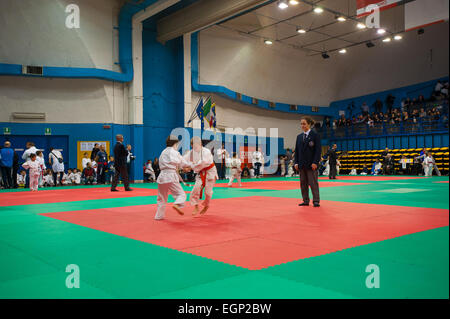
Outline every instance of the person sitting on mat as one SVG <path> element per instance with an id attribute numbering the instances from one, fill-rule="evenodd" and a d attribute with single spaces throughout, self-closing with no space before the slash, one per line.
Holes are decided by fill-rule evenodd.
<path id="1" fill-rule="evenodd" d="M 155 215 L 155 220 L 162 220 L 165 216 L 165 210 L 169 193 L 171 193 L 175 200 L 173 207 L 177 212 L 178 214 L 183 215 L 182 208 L 184 207 L 186 199 L 186 194 L 180 184 L 178 170 L 183 169 L 188 170 L 192 169 L 192 164 L 185 160 L 178 151 L 179 141 L 177 137 L 170 135 L 166 140 L 166 147 L 162 152 L 159 158 L 159 163 L 160 173 L 157 179 L 158 186 L 157 205 L 157 211 Z"/>
<path id="2" fill-rule="evenodd" d="M 309 188 L 312 189 L 314 207 L 320 207 L 320 196 L 318 178 L 318 167 L 321 156 L 321 143 L 319 134 L 310 129 L 314 124 L 314 120 L 309 117 L 303 117 L 300 122 L 301 128 L 303 132 L 297 136 L 294 162 L 295 164 L 295 168 L 300 174 L 300 178 L 301 190 L 303 201 L 299 206 L 309 206 Z"/>
<path id="3" fill-rule="evenodd" d="M 184 156 L 184 159 L 188 162 L 192 164 L 192 168 L 196 174 L 197 172 L 194 188 L 191 193 L 190 198 L 190 203 L 194 208 L 193 215 L 197 214 L 199 210 L 199 200 L 202 196 L 203 190 L 205 191 L 205 199 L 203 202 L 203 208 L 200 212 L 200 214 L 204 214 L 208 209 L 213 193 L 213 188 L 216 181 L 219 178 L 212 153 L 208 148 L 202 146 L 202 142 L 200 137 L 196 136 L 191 139 L 191 144 L 192 150 L 188 151 Z"/>
<path id="4" fill-rule="evenodd" d="M 90 162 L 88 162 L 86 167 L 87 168 L 83 169 L 82 176 L 82 180 L 86 186 L 88 184 L 93 185 L 94 181 L 95 181 L 96 173 Z"/>
<path id="5" fill-rule="evenodd" d="M 371 174 L 372 175 L 379 175 L 382 171 L 382 165 L 379 159 L 377 159 L 374 163 L 372 167 Z"/>

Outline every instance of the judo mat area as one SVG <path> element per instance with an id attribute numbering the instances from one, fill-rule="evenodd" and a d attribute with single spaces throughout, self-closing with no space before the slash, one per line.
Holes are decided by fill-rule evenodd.
<path id="1" fill-rule="evenodd" d="M 449 190 L 448 177 L 358 176 L 340 176 L 336 181 L 320 177 L 321 208 L 299 207 L 301 200 L 298 177 L 287 178 L 279 177 L 243 180 L 243 186 L 229 188 L 224 181 L 217 182 L 209 211 L 204 215 L 193 218 L 191 206 L 187 203 L 184 216 L 180 216 L 171 208 L 173 200 L 170 195 L 165 220 L 155 221 L 157 184 L 133 184 L 134 192 L 110 192 L 108 186 L 73 186 L 42 189 L 36 192 L 20 189 L 0 192 L 0 298 L 52 298 L 201 299 L 270 298 L 274 299 L 329 298 L 449 298 Z M 69 289 L 66 285 L 68 264 L 79 268 L 80 287 Z M 379 288 L 369 288 L 367 282 L 374 266 L 378 269 Z M 188 199 L 192 186 L 184 186 Z"/>

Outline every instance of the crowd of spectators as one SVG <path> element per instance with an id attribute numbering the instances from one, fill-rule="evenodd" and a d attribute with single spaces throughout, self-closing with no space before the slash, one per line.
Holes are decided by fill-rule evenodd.
<path id="1" fill-rule="evenodd" d="M 63 155 L 59 150 L 52 148 L 49 149 L 48 161 L 45 160 L 42 150 L 38 149 L 33 142 L 27 142 L 25 151 L 22 156 L 22 161 L 26 163 L 30 161 L 32 154 L 36 155 L 35 159 L 39 164 L 39 170 L 40 174 L 38 187 L 43 187 L 71 185 L 81 185 L 110 184 L 115 173 L 113 156 L 108 156 L 104 145 L 96 143 L 90 154 L 85 152 L 81 163 L 82 169 L 74 168 L 65 169 Z M 12 147 L 11 142 L 7 141 L 0 149 L 0 189 L 28 188 L 30 181 L 29 175 L 26 170 L 22 168 L 19 162 L 20 158 L 16 151 Z M 128 153 L 127 164 L 129 171 L 131 167 L 131 163 L 135 158 L 131 152 L 131 145 L 127 145 Z"/>
<path id="2" fill-rule="evenodd" d="M 441 122 L 444 128 L 448 128 L 448 82 L 444 83 L 438 81 L 432 94 L 427 100 L 422 94 L 415 98 L 404 98 L 397 107 L 394 107 L 395 96 L 389 94 L 384 103 L 378 98 L 371 107 L 364 102 L 360 107 L 360 112 L 355 114 L 356 108 L 353 102 L 348 106 L 347 111 L 348 116 L 342 114 L 339 119 L 332 121 L 328 117 L 323 121 L 323 127 L 328 129 L 339 130 L 346 127 L 364 126 L 375 127 L 384 125 L 387 126 L 395 126 L 401 123 L 410 124 L 413 128 L 414 124 L 434 123 Z M 387 107 L 383 108 L 384 104 Z"/>

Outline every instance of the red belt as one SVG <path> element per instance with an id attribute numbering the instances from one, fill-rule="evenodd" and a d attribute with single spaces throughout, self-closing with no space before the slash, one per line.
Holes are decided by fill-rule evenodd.
<path id="1" fill-rule="evenodd" d="M 200 193 L 200 199 L 202 199 L 203 195 L 203 189 L 205 188 L 206 184 L 206 178 L 207 172 L 211 169 L 215 167 L 215 165 L 213 162 L 211 165 L 201 170 L 199 173 L 200 176 L 202 181 L 202 185 Z"/>

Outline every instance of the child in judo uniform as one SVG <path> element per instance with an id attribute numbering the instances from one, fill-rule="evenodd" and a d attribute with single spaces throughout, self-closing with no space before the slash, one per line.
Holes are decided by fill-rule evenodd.
<path id="1" fill-rule="evenodd" d="M 185 169 L 192 169 L 191 163 L 185 160 L 177 150 L 179 142 L 176 136 L 169 136 L 166 141 L 166 149 L 164 149 L 159 158 L 160 173 L 157 179 L 158 186 L 157 207 L 157 211 L 155 216 L 155 220 L 162 220 L 165 216 L 165 210 L 169 193 L 174 197 L 175 201 L 173 207 L 180 215 L 184 215 L 181 209 L 183 208 L 186 200 L 186 194 L 182 188 L 179 181 L 179 175 L 178 171 L 180 168 Z"/>
<path id="2" fill-rule="evenodd" d="M 233 153 L 233 157 L 231 161 L 231 177 L 230 175 L 228 186 L 231 187 L 234 180 L 235 179 L 237 179 L 239 187 L 241 187 L 242 186 L 241 181 L 241 171 L 242 173 L 241 166 L 241 160 L 238 158 L 236 153 Z"/>
<path id="3" fill-rule="evenodd" d="M 192 150 L 188 152 L 184 155 L 184 159 L 192 163 L 194 172 L 197 173 L 195 184 L 190 196 L 190 203 L 194 208 L 193 215 L 196 215 L 199 211 L 199 201 L 202 197 L 203 189 L 205 192 L 205 199 L 202 203 L 204 207 L 200 212 L 200 214 L 204 214 L 208 209 L 213 193 L 213 188 L 215 183 L 218 178 L 218 175 L 213 156 L 211 152 L 208 148 L 202 146 L 201 138 L 197 136 L 192 138 L 191 143 Z"/>
<path id="4" fill-rule="evenodd" d="M 39 178 L 41 174 L 41 167 L 40 163 L 36 160 L 36 154 L 31 154 L 30 156 L 30 160 L 29 160 L 23 164 L 22 163 L 22 168 L 29 169 L 30 185 L 30 190 L 32 191 L 36 191 L 38 190 Z"/>

